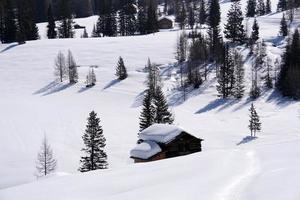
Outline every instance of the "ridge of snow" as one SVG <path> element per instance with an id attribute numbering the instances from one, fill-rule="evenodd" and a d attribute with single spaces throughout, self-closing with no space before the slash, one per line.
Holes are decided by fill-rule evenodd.
<path id="1" fill-rule="evenodd" d="M 165 124 L 154 124 L 144 130 L 139 134 L 139 138 L 143 140 L 149 140 L 154 141 L 160 143 L 167 143 L 169 142 L 176 137 L 182 132 L 184 131 L 182 128 L 175 125 Z"/>
<path id="2" fill-rule="evenodd" d="M 137 144 L 135 148 L 133 148 L 130 152 L 131 157 L 139 158 L 143 159 L 147 159 L 151 157 L 160 152 L 161 152 L 161 148 L 160 147 L 156 142 L 150 141 L 144 141 L 141 143 Z"/>

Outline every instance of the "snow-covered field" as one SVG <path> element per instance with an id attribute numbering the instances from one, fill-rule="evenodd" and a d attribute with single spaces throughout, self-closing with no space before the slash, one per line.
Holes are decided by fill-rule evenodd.
<path id="1" fill-rule="evenodd" d="M 264 200 L 273 199 L 295 200 L 300 199 L 300 103 L 281 98 L 277 92 L 272 90 L 264 93 L 258 100 L 254 102 L 262 121 L 262 131 L 256 140 L 251 141 L 243 140 L 248 134 L 248 110 L 251 103 L 246 97 L 239 101 L 218 99 L 215 88 L 216 80 L 212 79 L 202 85 L 200 89 L 189 94 L 187 101 L 183 102 L 174 89 L 176 84 L 175 69 L 167 65 L 175 62 L 174 57 L 175 47 L 178 31 L 166 31 L 150 35 L 130 37 L 51 40 L 32 41 L 20 46 L 8 45 L 0 45 L 0 128 L 0 200 L 13 200 L 28 199 L 32 200 L 99 199 L 190 199 L 201 198 L 207 200 L 247 199 Z M 134 147 L 137 138 L 139 117 L 146 74 L 142 71 L 149 57 L 154 62 L 161 65 L 165 92 L 175 114 L 175 123 L 183 127 L 195 135 L 204 139 L 203 152 L 187 156 L 144 164 L 133 164 L 129 157 L 129 150 Z M 78 173 L 80 150 L 83 146 L 82 137 L 88 115 L 91 110 L 95 110 L 100 117 L 107 143 L 108 160 L 110 169 L 82 174 Z M 72 86 L 55 82 L 53 72 L 54 59 L 59 51 L 67 52 L 68 48 L 72 51 L 79 66 L 80 82 Z M 46 134 L 58 160 L 58 173 L 37 181 L 34 176 L 35 168 L 35 160 L 44 134 Z M 277 41 L 276 37 L 279 29 L 279 22 L 282 15 L 278 13 L 258 18 L 261 29 L 261 35 L 268 43 L 267 54 L 275 60 L 282 52 L 282 46 L 275 47 L 271 44 Z M 119 82 L 115 80 L 115 67 L 119 56 L 123 57 L 130 75 L 125 81 Z M 89 65 L 96 65 L 97 85 L 87 90 L 84 83 Z M 89 34 L 97 17 L 75 20 L 81 25 L 86 25 Z M 222 23 L 226 22 L 226 13 L 231 3 L 225 2 L 221 4 L 223 14 Z M 246 80 L 250 81 L 250 60 L 246 60 Z M 39 24 L 41 35 L 45 33 L 45 24 Z M 299 18 L 293 26 L 300 26 Z M 278 1 L 273 1 L 274 9 Z"/>

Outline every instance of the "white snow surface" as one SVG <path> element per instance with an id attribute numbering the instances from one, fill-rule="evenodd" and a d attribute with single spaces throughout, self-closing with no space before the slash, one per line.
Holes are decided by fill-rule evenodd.
<path id="1" fill-rule="evenodd" d="M 163 124 L 154 124 L 141 132 L 140 131 L 139 137 L 140 139 L 145 140 L 149 140 L 154 141 L 160 143 L 167 143 L 174 139 L 176 137 L 185 130 L 175 125 Z"/>
<path id="2" fill-rule="evenodd" d="M 144 141 L 141 143 L 137 144 L 135 148 L 134 148 L 130 151 L 130 155 L 135 158 L 147 159 L 151 157 L 160 152 L 161 152 L 161 148 L 160 147 L 156 142 L 150 141 Z"/>
<path id="3" fill-rule="evenodd" d="M 239 49 L 245 58 L 246 82 L 246 96 L 240 100 L 229 99 L 225 100 L 219 99 L 216 92 L 216 80 L 213 72 L 198 90 L 189 90 L 186 101 L 182 100 L 182 93 L 175 88 L 179 80 L 178 69 L 173 67 L 175 46 L 179 30 L 167 31 L 144 36 L 109 38 L 97 38 L 79 39 L 80 31 L 76 33 L 77 39 L 45 40 L 45 24 L 39 24 L 42 40 L 28 42 L 24 45 L 0 44 L 0 162 L 0 200 L 18 200 L 22 199 L 37 200 L 109 200 L 156 199 L 193 200 L 199 197 L 205 200 L 300 200 L 300 102 L 282 98 L 276 90 L 263 90 L 262 96 L 254 101 L 247 99 L 251 83 L 251 66 L 253 59 L 247 57 L 248 49 Z M 175 116 L 175 125 L 185 128 L 197 137 L 204 139 L 202 152 L 186 156 L 148 163 L 134 164 L 129 153 L 136 143 L 139 126 L 139 118 L 145 85 L 146 74 L 143 70 L 148 58 L 160 65 L 162 79 L 164 83 L 164 90 Z M 88 115 L 91 110 L 95 110 L 99 115 L 107 142 L 106 151 L 108 155 L 109 169 L 90 172 L 81 174 L 77 171 L 83 145 L 82 139 Z M 277 36 L 282 12 L 256 18 L 260 26 L 260 35 L 266 42 L 268 56 L 274 61 L 282 55 L 285 40 Z M 80 78 L 79 83 L 72 85 L 56 82 L 53 74 L 54 60 L 59 50 L 66 53 L 70 48 L 78 64 Z M 58 161 L 57 173 L 38 180 L 34 176 L 36 159 L 44 134 L 46 134 Z M 262 122 L 262 131 L 258 133 L 256 139 L 249 139 L 248 123 L 250 103 L 254 103 Z M 129 75 L 128 79 L 118 82 L 115 76 L 115 67 L 119 56 L 123 56 Z M 84 81 L 90 65 L 99 65 L 96 69 L 97 83 L 95 87 L 86 89 Z M 90 33 L 97 16 L 76 20 L 81 25 L 85 25 Z M 221 1 L 222 25 L 226 22 L 226 14 L 231 4 L 230 1 Z M 299 17 L 293 22 L 292 27 L 300 27 Z M 275 12 L 277 0 L 272 0 L 272 8 Z M 247 0 L 241 0 L 243 11 Z M 251 27 L 253 19 L 248 19 Z"/>

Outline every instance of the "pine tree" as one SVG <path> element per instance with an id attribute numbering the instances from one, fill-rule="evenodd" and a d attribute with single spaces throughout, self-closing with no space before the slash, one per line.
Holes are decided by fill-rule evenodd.
<path id="1" fill-rule="evenodd" d="M 255 0 L 248 0 L 247 4 L 246 13 L 246 17 L 255 17 L 256 13 L 256 11 L 257 1 Z"/>
<path id="2" fill-rule="evenodd" d="M 270 0 L 266 0 L 266 8 L 265 12 L 266 14 L 270 14 L 272 11 L 271 1 Z"/>
<path id="3" fill-rule="evenodd" d="M 61 83 L 62 81 L 63 83 L 63 79 L 66 77 L 67 73 L 65 57 L 62 52 L 59 52 L 55 60 L 55 75 L 59 77 Z"/>
<path id="4" fill-rule="evenodd" d="M 186 25 L 187 21 L 187 17 L 186 10 L 184 3 L 185 2 L 181 2 L 181 4 L 180 9 L 181 7 L 179 14 L 177 16 L 176 21 L 179 23 L 180 29 L 184 29 Z"/>
<path id="5" fill-rule="evenodd" d="M 286 47 L 286 50 L 282 57 L 281 69 L 280 72 L 277 84 L 277 87 L 281 92 L 284 96 L 290 97 L 296 99 L 300 99 L 300 78 L 299 80 L 300 74 L 300 35 L 298 30 L 296 29 L 291 39 L 288 43 Z"/>
<path id="6" fill-rule="evenodd" d="M 141 0 L 140 0 L 138 5 L 139 5 L 138 9 L 137 20 L 137 29 L 138 31 L 141 35 L 146 34 L 147 30 L 147 14 L 146 10 L 147 11 L 145 7 L 145 4 L 141 3 Z"/>
<path id="7" fill-rule="evenodd" d="M 104 149 L 106 145 L 106 140 L 103 134 L 103 130 L 99 123 L 100 123 L 100 119 L 98 118 L 96 113 L 93 110 L 89 115 L 88 120 L 87 118 L 88 121 L 84 135 L 82 137 L 85 147 L 81 150 L 85 155 L 81 157 L 80 161 L 81 165 L 79 169 L 77 169 L 81 172 L 86 172 L 99 169 L 107 169 L 108 167 L 107 159 L 107 155 Z"/>
<path id="8" fill-rule="evenodd" d="M 153 100 L 150 90 L 146 90 L 144 97 L 143 104 L 143 108 L 139 118 L 140 120 L 139 127 L 140 125 L 140 131 L 142 131 L 150 126 L 154 123 L 155 109 L 153 105 L 152 98 Z"/>
<path id="9" fill-rule="evenodd" d="M 48 8 L 48 20 L 47 31 L 47 35 L 48 39 L 53 39 L 57 37 L 57 34 L 55 20 L 53 14 L 52 7 L 51 3 Z"/>
<path id="10" fill-rule="evenodd" d="M 92 34 L 92 37 L 101 37 L 104 31 L 105 27 L 105 16 L 102 14 L 100 14 L 96 23 L 96 26 L 94 26 Z"/>
<path id="11" fill-rule="evenodd" d="M 175 57 L 179 64 L 183 63 L 185 60 L 186 62 L 187 56 L 188 42 L 186 33 L 183 31 L 179 36 L 177 40 L 176 53 Z"/>
<path id="12" fill-rule="evenodd" d="M 70 84 L 73 84 L 78 82 L 78 78 L 77 65 L 73 56 L 72 52 L 69 49 L 67 59 L 67 67 L 69 74 L 68 73 L 69 77 L 69 80 Z"/>
<path id="13" fill-rule="evenodd" d="M 261 123 L 259 117 L 253 104 L 252 102 L 250 109 L 249 108 L 250 114 L 249 126 L 248 126 L 251 132 L 251 137 L 256 137 L 256 132 L 260 131 L 261 129 Z"/>
<path id="14" fill-rule="evenodd" d="M 258 81 L 258 63 L 256 60 L 253 65 L 252 63 L 252 80 L 250 92 L 250 97 L 253 99 L 255 99 L 259 97 L 261 93 L 261 92 Z"/>
<path id="15" fill-rule="evenodd" d="M 158 31 L 158 27 L 157 10 L 157 6 L 155 0 L 149 0 L 149 3 L 147 15 L 147 24 L 146 22 L 147 31 L 148 35 L 150 33 L 154 33 Z"/>
<path id="16" fill-rule="evenodd" d="M 258 0 L 257 8 L 257 12 L 258 16 L 262 16 L 265 15 L 266 8 L 265 5 L 264 0 Z"/>
<path id="17" fill-rule="evenodd" d="M 267 69 L 266 73 L 267 73 L 265 77 L 264 76 L 265 84 L 266 88 L 269 89 L 273 88 L 273 82 L 271 74 L 272 68 L 271 60 L 269 59 L 268 59 L 266 64 L 267 66 L 265 67 L 267 67 L 266 71 Z"/>
<path id="18" fill-rule="evenodd" d="M 259 38 L 259 26 L 256 19 L 254 19 L 254 22 L 252 27 L 252 31 L 250 41 L 251 44 L 257 43 L 256 42 Z"/>
<path id="19" fill-rule="evenodd" d="M 241 54 L 235 50 L 234 50 L 233 54 L 235 70 L 234 68 L 234 81 L 235 79 L 234 86 L 234 92 L 233 90 L 234 96 L 235 98 L 239 99 L 243 97 L 245 89 L 244 82 L 244 76 L 245 72 L 243 64 L 243 58 Z"/>
<path id="20" fill-rule="evenodd" d="M 154 122 L 157 123 L 165 123 L 172 124 L 174 120 L 174 119 L 171 112 L 169 111 L 169 107 L 162 90 L 161 87 L 157 87 L 156 90 L 154 98 L 155 114 Z"/>
<path id="21" fill-rule="evenodd" d="M 89 38 L 89 36 L 86 30 L 86 28 L 84 28 L 84 31 L 81 37 L 84 38 Z"/>
<path id="22" fill-rule="evenodd" d="M 200 0 L 200 4 L 199 2 L 200 5 L 199 16 L 198 20 L 199 18 L 199 22 L 200 26 L 204 24 L 205 24 L 207 16 L 206 11 L 205 1 L 204 0 Z"/>
<path id="23" fill-rule="evenodd" d="M 279 12 L 287 10 L 287 0 L 279 0 L 277 6 L 277 11 Z"/>
<path id="24" fill-rule="evenodd" d="M 45 176 L 49 174 L 54 172 L 56 170 L 57 162 L 53 155 L 53 152 L 50 145 L 49 144 L 46 136 L 44 136 L 41 148 L 39 153 L 38 154 L 36 164 L 36 176 L 39 177 Z"/>
<path id="25" fill-rule="evenodd" d="M 94 68 L 92 66 L 91 69 L 90 69 L 86 79 L 86 87 L 92 87 L 96 85 L 96 76 L 94 72 Z"/>
<path id="26" fill-rule="evenodd" d="M 126 35 L 134 35 L 136 31 L 137 27 L 137 21 L 135 16 L 136 14 L 136 10 L 133 2 L 129 1 L 125 4 L 124 8 L 125 10 L 125 29 Z"/>
<path id="27" fill-rule="evenodd" d="M 58 29 L 58 34 L 59 38 L 72 38 L 74 37 L 74 33 L 73 26 L 74 23 L 70 7 L 70 0 L 60 0 L 59 2 L 59 6 L 60 10 L 59 11 L 59 15 L 60 23 Z"/>
<path id="28" fill-rule="evenodd" d="M 159 69 L 156 64 L 152 64 L 149 58 L 148 61 L 148 62 L 146 67 L 148 72 L 147 83 L 148 88 L 151 95 L 152 96 L 154 96 L 156 91 L 156 88 L 160 86 L 162 86 L 161 80 L 160 78 Z"/>
<path id="29" fill-rule="evenodd" d="M 229 49 L 228 45 L 225 45 L 224 52 L 223 51 L 224 56 L 224 60 L 223 63 L 220 68 L 219 71 L 217 78 L 218 80 L 217 90 L 219 94 L 222 98 L 226 98 L 233 94 L 234 84 L 235 86 L 234 71 L 234 63 L 232 51 L 233 50 Z"/>
<path id="30" fill-rule="evenodd" d="M 195 18 L 195 8 L 191 6 L 189 8 L 188 23 L 191 29 L 193 29 L 196 21 Z"/>
<path id="31" fill-rule="evenodd" d="M 116 76 L 117 76 L 119 80 L 123 80 L 127 78 L 128 76 L 126 68 L 124 64 L 123 58 L 121 57 L 119 57 L 119 59 L 116 69 Z"/>
<path id="32" fill-rule="evenodd" d="M 119 32 L 119 33 L 121 36 L 125 36 L 126 34 L 126 29 L 125 14 L 125 6 L 119 10 L 118 16 Z"/>
<path id="33" fill-rule="evenodd" d="M 288 27 L 285 17 L 285 15 L 284 12 L 280 23 L 280 35 L 284 37 L 288 36 Z"/>
<path id="34" fill-rule="evenodd" d="M 227 15 L 228 20 L 226 26 L 225 24 L 225 29 L 224 34 L 225 32 L 225 37 L 235 43 L 236 42 L 242 43 L 245 39 L 245 33 L 243 23 L 243 16 L 241 8 L 240 3 L 239 1 L 235 1 L 237 2 L 232 3 L 231 9 L 229 11 Z"/>
<path id="35" fill-rule="evenodd" d="M 14 10 L 12 6 L 11 0 L 6 0 L 6 3 L 4 7 L 4 27 L 2 39 L 4 43 L 8 43 L 15 42 L 16 40 L 17 27 L 16 22 L 16 18 Z"/>
<path id="36" fill-rule="evenodd" d="M 19 32 L 19 44 L 20 42 L 20 41 L 31 40 L 35 40 L 39 39 L 38 30 L 34 20 L 34 4 L 33 0 L 25 0 L 27 1 L 18 0 L 17 3 L 17 11 L 18 9 L 17 16 L 17 21 Z"/>
<path id="37" fill-rule="evenodd" d="M 222 38 L 220 35 L 220 26 L 219 28 L 221 16 L 220 9 L 219 1 L 217 0 L 211 0 L 210 2 L 208 18 L 208 26 L 209 24 L 208 34 L 210 42 L 210 55 L 212 60 L 218 61 L 222 60 L 220 58 L 222 42 Z"/>

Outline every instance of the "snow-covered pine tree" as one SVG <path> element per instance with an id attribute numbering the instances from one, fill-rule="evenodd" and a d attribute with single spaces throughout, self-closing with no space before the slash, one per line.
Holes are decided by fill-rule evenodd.
<path id="1" fill-rule="evenodd" d="M 184 30 L 178 37 L 177 42 L 176 49 L 176 53 L 175 57 L 179 64 L 184 63 L 182 62 L 186 61 L 187 57 L 188 43 L 187 35 Z"/>
<path id="2" fill-rule="evenodd" d="M 258 0 L 257 8 L 257 12 L 258 16 L 262 16 L 265 15 L 266 8 L 264 0 Z"/>
<path id="3" fill-rule="evenodd" d="M 42 142 L 41 148 L 38 154 L 36 164 L 36 170 L 37 170 L 35 174 L 38 178 L 49 174 L 55 172 L 57 164 L 57 160 L 54 158 L 53 153 L 53 152 L 49 143 L 48 142 L 46 135 L 45 135 Z"/>
<path id="4" fill-rule="evenodd" d="M 123 80 L 127 78 L 128 76 L 126 68 L 122 57 L 119 57 L 119 60 L 117 64 L 116 71 L 116 76 L 117 76 L 119 80 Z"/>
<path id="5" fill-rule="evenodd" d="M 233 51 L 234 65 L 235 66 L 234 73 L 234 80 L 235 78 L 233 93 L 234 97 L 238 99 L 242 98 L 244 94 L 245 89 L 244 82 L 244 76 L 245 72 L 243 64 L 243 58 L 241 54 L 236 50 Z"/>
<path id="6" fill-rule="evenodd" d="M 225 25 L 225 29 L 224 31 L 225 37 L 235 43 L 236 42 L 243 43 L 245 39 L 245 32 L 243 22 L 243 15 L 240 4 L 240 1 L 236 1 L 234 2 L 233 2 L 229 11 L 228 10 L 227 18 L 227 22 Z"/>
<path id="7" fill-rule="evenodd" d="M 157 86 L 154 98 L 155 114 L 154 122 L 157 123 L 163 123 L 172 124 L 174 120 L 172 113 L 169 111 L 169 107 L 167 101 L 161 88 L 161 87 Z"/>
<path id="8" fill-rule="evenodd" d="M 264 80 L 266 88 L 270 89 L 273 88 L 273 79 L 271 74 L 272 70 L 272 65 L 271 61 L 272 62 L 270 58 L 268 58 L 266 64 L 266 77 L 265 75 Z"/>
<path id="9" fill-rule="evenodd" d="M 279 32 L 281 36 L 285 37 L 288 36 L 288 26 L 285 18 L 285 14 L 283 12 L 282 18 L 280 24 L 280 32 Z"/>
<path id="10" fill-rule="evenodd" d="M 145 93 L 143 101 L 143 106 L 142 111 L 139 118 L 140 120 L 139 126 L 141 131 L 147 128 L 153 124 L 154 123 L 155 109 L 153 103 L 153 98 L 149 90 L 146 90 Z"/>
<path id="11" fill-rule="evenodd" d="M 253 99 L 255 99 L 259 97 L 261 92 L 258 81 L 258 63 L 255 61 L 252 65 L 252 82 L 250 92 L 250 97 Z"/>
<path id="12" fill-rule="evenodd" d="M 156 91 L 156 88 L 160 86 L 162 86 L 161 80 L 159 72 L 159 69 L 156 64 L 152 64 L 149 58 L 148 61 L 146 68 L 148 72 L 147 83 L 148 88 L 151 95 L 154 96 Z"/>
<path id="13" fill-rule="evenodd" d="M 261 129 L 261 123 L 259 117 L 253 104 L 252 102 L 250 109 L 249 108 L 250 113 L 249 128 L 251 133 L 251 137 L 256 137 L 256 132 L 260 131 Z"/>
<path id="14" fill-rule="evenodd" d="M 91 69 L 90 69 L 86 79 L 86 87 L 92 87 L 96 85 L 96 76 L 94 72 L 94 68 L 92 66 Z"/>
<path id="15" fill-rule="evenodd" d="M 69 80 L 70 84 L 73 84 L 78 82 L 78 76 L 77 65 L 73 56 L 72 52 L 69 50 L 68 49 L 67 62 L 67 67 L 69 74 L 68 74 L 69 76 Z"/>
<path id="16" fill-rule="evenodd" d="M 103 134 L 103 130 L 99 123 L 100 123 L 100 119 L 97 116 L 97 112 L 96 114 L 93 110 L 89 115 L 88 120 L 86 127 L 85 133 L 82 137 L 85 147 L 81 150 L 85 155 L 81 157 L 80 161 L 81 165 L 78 170 L 81 172 L 87 172 L 92 170 L 103 169 L 107 169 L 108 167 L 107 159 L 107 155 L 104 149 L 106 145 L 106 140 Z"/>
<path id="17" fill-rule="evenodd" d="M 255 17 L 256 13 L 256 11 L 257 1 L 255 0 L 248 0 L 247 2 L 246 13 L 246 17 Z"/>
<path id="18" fill-rule="evenodd" d="M 55 60 L 55 69 L 54 67 L 55 71 L 54 73 L 60 80 L 60 82 L 63 82 L 63 80 L 67 75 L 66 61 L 65 58 L 64 54 L 60 51 L 57 56 Z"/>
<path id="19" fill-rule="evenodd" d="M 51 3 L 48 8 L 48 20 L 47 31 L 47 35 L 48 39 L 53 39 L 57 37 L 57 34 L 55 20 L 53 14 L 52 7 Z"/>

